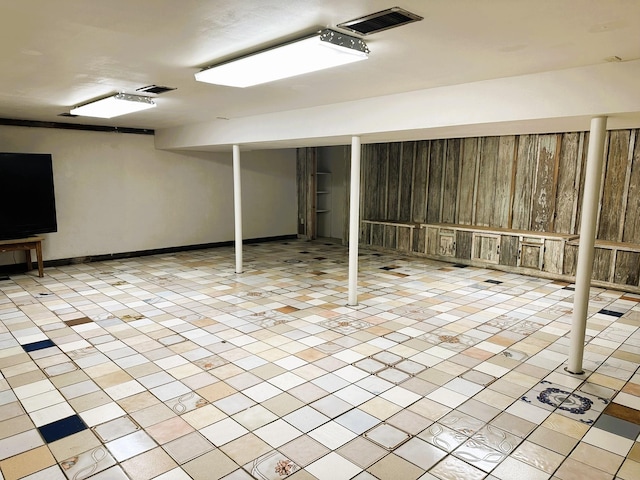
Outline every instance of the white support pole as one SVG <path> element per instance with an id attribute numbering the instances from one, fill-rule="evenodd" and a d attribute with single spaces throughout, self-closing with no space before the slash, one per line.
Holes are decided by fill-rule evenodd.
<path id="1" fill-rule="evenodd" d="M 239 145 L 233 145 L 233 164 L 234 194 L 234 210 L 235 232 L 235 252 L 236 262 L 235 273 L 240 274 L 243 270 L 242 233 L 242 217 L 241 194 L 241 183 L 240 160 L 240 149 Z"/>
<path id="2" fill-rule="evenodd" d="M 348 289 L 348 306 L 354 306 L 358 305 L 357 296 L 358 256 L 359 228 L 360 183 L 360 164 L 361 152 L 360 137 L 352 136 L 351 155 L 350 204 L 349 231 L 349 266 Z"/>
<path id="3" fill-rule="evenodd" d="M 571 333 L 571 340 L 567 370 L 571 374 L 583 374 L 582 368 L 590 288 L 594 256 L 594 247 L 596 235 L 596 226 L 603 161 L 607 117 L 594 117 L 591 122 L 581 218 L 579 247 L 577 263 L 574 300 Z"/>

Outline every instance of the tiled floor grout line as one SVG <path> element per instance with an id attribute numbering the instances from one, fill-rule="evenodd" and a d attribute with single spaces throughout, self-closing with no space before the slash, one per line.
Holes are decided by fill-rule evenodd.
<path id="1" fill-rule="evenodd" d="M 631 479 L 640 464 L 639 296 L 593 288 L 583 378 L 563 373 L 570 320 L 571 288 L 563 283 L 364 250 L 360 270 L 360 306 L 346 308 L 346 251 L 342 246 L 295 242 L 247 245 L 246 272 L 241 275 L 232 274 L 232 249 L 224 248 L 47 269 L 44 279 L 21 275 L 0 284 L 0 425 L 41 425 L 0 435 L 0 469 L 5 479 L 60 480 L 82 473 L 96 479 L 271 478 L 419 478 L 571 478 L 575 476 Z M 443 424 L 465 432 L 451 448 L 429 429 Z M 198 431 L 202 450 L 192 459 L 175 449 Z M 303 409 L 310 408 L 326 420 L 305 431 Z M 13 396 L 23 413 L 7 410 Z M 43 402 L 52 397 L 63 401 L 45 408 Z M 422 428 L 412 434 L 411 420 Z M 236 412 L 244 397 L 251 402 Z"/>

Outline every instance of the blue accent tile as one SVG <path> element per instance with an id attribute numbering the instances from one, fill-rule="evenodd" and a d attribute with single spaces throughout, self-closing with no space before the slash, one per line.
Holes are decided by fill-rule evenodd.
<path id="1" fill-rule="evenodd" d="M 69 436 L 89 428 L 77 414 L 57 421 L 38 427 L 41 435 L 48 444 L 58 440 Z"/>
<path id="2" fill-rule="evenodd" d="M 36 342 L 35 342 L 23 345 L 22 346 L 25 351 L 28 352 L 39 350 L 56 346 L 54 342 L 50 340 L 44 340 Z"/>
<path id="3" fill-rule="evenodd" d="M 598 313 L 612 316 L 616 317 L 620 317 L 624 314 L 622 312 L 612 311 L 614 310 L 601 309 Z"/>

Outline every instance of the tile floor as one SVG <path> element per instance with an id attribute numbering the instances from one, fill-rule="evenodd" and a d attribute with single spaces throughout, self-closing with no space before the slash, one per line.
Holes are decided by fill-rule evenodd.
<path id="1" fill-rule="evenodd" d="M 0 282 L 0 478 L 41 480 L 196 479 L 451 479 L 640 479 L 640 295 L 592 289 L 583 376 L 568 375 L 563 369 L 568 348 L 573 289 L 563 283 L 364 250 L 360 257 L 360 306 L 346 307 L 347 250 L 339 245 L 290 241 L 245 246 L 245 274 L 233 274 L 233 249 L 223 248 L 46 269 L 44 278 L 20 274 Z"/>

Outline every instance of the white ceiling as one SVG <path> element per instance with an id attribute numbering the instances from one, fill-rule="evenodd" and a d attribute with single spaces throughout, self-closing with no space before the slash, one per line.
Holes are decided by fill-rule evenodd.
<path id="1" fill-rule="evenodd" d="M 221 117 L 234 119 L 431 88 L 605 63 L 608 57 L 619 56 L 624 62 L 640 58 L 640 0 L 215 0 L 0 0 L 0 118 L 158 129 L 211 121 Z M 208 65 L 284 41 L 396 5 L 424 17 L 422 21 L 364 37 L 372 53 L 367 61 L 244 89 L 217 86 L 196 82 L 193 74 Z M 111 119 L 69 118 L 57 116 L 75 105 L 120 91 L 134 93 L 136 89 L 151 84 L 178 88 L 174 91 L 157 96 L 157 109 Z"/>

